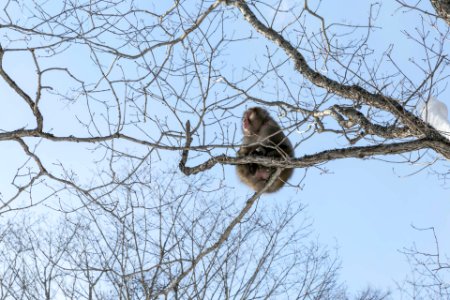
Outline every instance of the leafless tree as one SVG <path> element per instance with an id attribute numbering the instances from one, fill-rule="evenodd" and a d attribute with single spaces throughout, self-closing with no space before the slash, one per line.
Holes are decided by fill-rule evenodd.
<path id="1" fill-rule="evenodd" d="M 186 183 L 183 177 L 175 172 L 160 173 L 159 180 L 150 182 L 142 175 L 132 179 L 143 181 L 130 186 L 124 185 L 106 197 L 115 205 L 114 212 L 93 208 L 90 204 L 78 209 L 77 214 L 65 212 L 59 220 L 49 220 L 44 217 L 26 215 L 20 220 L 10 224 L 4 229 L 0 242 L 0 255 L 2 263 L 0 299 L 59 299 L 63 297 L 69 299 L 246 299 L 286 297 L 297 299 L 336 299 L 343 295 L 344 290 L 337 281 L 338 264 L 335 259 L 308 238 L 310 234 L 309 221 L 305 218 L 302 226 L 293 222 L 303 211 L 303 205 L 288 203 L 281 203 L 269 209 L 252 209 L 251 213 L 241 219 L 239 225 L 224 239 L 228 224 L 234 222 L 240 210 L 235 200 L 226 196 L 226 191 L 217 191 L 216 201 L 211 201 L 208 195 L 211 191 L 194 188 L 199 184 L 205 187 L 208 183 L 205 176 L 194 182 Z"/>
<path id="2" fill-rule="evenodd" d="M 441 251 L 437 235 L 434 228 L 414 228 L 421 232 L 426 234 L 433 240 L 429 244 L 433 247 L 426 247 L 414 245 L 402 251 L 408 259 L 411 267 L 411 273 L 407 276 L 405 281 L 399 284 L 399 288 L 405 296 L 411 299 L 450 299 L 450 268 L 449 259 L 445 253 L 441 253 Z"/>
<path id="3" fill-rule="evenodd" d="M 64 297 L 82 299 L 220 299 L 241 298 L 344 299 L 348 297 L 336 277 L 338 264 L 314 244 L 308 245 L 303 238 L 307 227 L 291 228 L 293 218 L 303 220 L 302 205 L 275 207 L 273 215 L 257 204 L 262 191 L 244 199 L 235 193 L 233 168 L 235 164 L 254 163 L 275 167 L 295 168 L 306 177 L 308 168 L 318 168 L 335 159 L 386 157 L 396 162 L 443 166 L 439 173 L 444 179 L 448 174 L 443 162 L 450 158 L 450 141 L 445 133 L 424 121 L 420 108 L 445 90 L 448 75 L 449 1 L 398 1 L 397 13 L 408 13 L 422 23 L 413 31 L 404 30 L 404 36 L 423 52 L 420 57 L 409 58 L 390 47 L 380 50 L 372 37 L 380 26 L 376 19 L 380 4 L 367 2 L 368 13 L 361 24 L 339 22 L 322 13 L 325 2 L 217 0 L 201 1 L 66 0 L 62 1 L 8 0 L 1 4 L 0 88 L 3 92 L 0 155 L 6 160 L 1 172 L 0 215 L 3 219 L 1 297 L 23 299 Z M 240 145 L 240 120 L 245 107 L 259 105 L 271 111 L 296 147 L 295 159 L 237 158 L 235 152 Z M 361 293 L 360 299 L 384 299 L 386 294 L 369 289 Z M 285 189 L 299 189 L 302 183 L 301 175 Z M 34 215 L 52 216 L 38 219 Z"/>

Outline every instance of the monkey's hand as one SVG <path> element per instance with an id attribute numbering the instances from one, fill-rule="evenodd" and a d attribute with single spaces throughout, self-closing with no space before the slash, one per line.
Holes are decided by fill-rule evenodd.
<path id="1" fill-rule="evenodd" d="M 257 156 L 267 156 L 267 149 L 261 146 L 259 147 L 258 147 L 251 152 L 250 155 Z"/>
<path id="2" fill-rule="evenodd" d="M 247 147 L 243 146 L 238 150 L 237 155 L 239 157 L 241 157 L 251 155 L 255 148 L 253 147 Z"/>

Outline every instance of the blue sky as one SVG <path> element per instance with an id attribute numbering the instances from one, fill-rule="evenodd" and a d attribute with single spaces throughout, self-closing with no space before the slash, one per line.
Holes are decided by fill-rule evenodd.
<path id="1" fill-rule="evenodd" d="M 290 200 L 299 201 L 307 206 L 307 214 L 313 221 L 313 238 L 332 250 L 336 246 L 342 262 L 341 276 L 353 293 L 369 285 L 380 288 L 395 288 L 392 281 L 402 281 L 410 272 L 405 256 L 399 251 L 414 244 L 423 251 L 434 251 L 434 242 L 429 232 L 421 232 L 413 229 L 412 225 L 420 228 L 435 227 L 442 253 L 450 254 L 450 241 L 447 236 L 450 229 L 450 186 L 431 173 L 432 167 L 414 174 L 424 166 L 392 163 L 377 159 L 367 160 L 347 159 L 328 163 L 324 167 L 330 170 L 330 174 L 322 174 L 320 170 L 312 168 L 308 173 L 303 189 L 286 188 L 278 194 L 262 196 L 262 202 Z M 376 24 L 383 28 L 375 30 L 368 45 L 376 48 L 376 54 L 382 53 L 393 43 L 393 54 L 415 80 L 420 81 L 422 75 L 410 63 L 411 58 L 419 59 L 424 57 L 423 50 L 410 40 L 405 38 L 404 29 L 412 31 L 419 25 L 419 15 L 413 12 L 403 13 L 393 1 L 383 1 L 382 5 L 374 6 L 378 16 Z M 47 156 L 49 165 L 60 160 L 78 171 L 78 176 L 88 182 L 93 176 L 94 169 L 87 163 L 92 159 L 90 150 L 83 150 L 84 146 L 76 144 L 44 144 L 38 149 Z M 328 23 L 341 22 L 356 24 L 366 24 L 370 5 L 368 1 L 348 0 L 344 1 L 324 0 L 318 12 Z M 1 82 L 0 89 L 6 92 L 0 101 L 1 109 L 0 116 L 2 128 L 10 129 L 27 125 L 27 108 L 16 106 L 13 93 Z M 0 171 L 0 189 L 4 195 L 12 188 L 10 184 L 16 170 L 23 162 L 23 156 L 18 144 L 7 142 L 0 149 L 0 157 L 8 157 L 2 164 Z M 43 101 L 42 105 L 47 109 L 49 119 L 58 133 L 63 134 L 77 124 L 75 120 L 65 119 L 65 113 L 69 114 L 78 109 L 66 103 Z M 32 94 L 35 88 L 33 76 L 29 66 L 32 62 L 26 55 L 7 60 L 7 66 L 20 84 Z M 254 57 L 265 54 L 265 48 L 244 51 L 231 47 L 227 65 L 233 67 L 244 65 Z M 238 195 L 250 195 L 250 191 L 238 182 L 232 166 L 225 166 L 224 172 Z M 296 150 L 297 156 L 314 153 L 324 148 L 320 140 L 300 145 Z M 443 82 L 439 89 L 438 98 L 449 105 L 450 94 Z M 325 147 L 344 147 L 343 140 L 329 136 L 331 140 Z M 91 62 L 78 63 L 78 72 L 88 74 Z M 298 183 L 302 178 L 303 170 L 296 170 L 292 183 Z M 70 87 L 70 82 L 66 77 L 56 78 L 61 84 Z M 441 161 L 436 167 L 442 171 L 448 167 L 448 163 Z M 317 30 L 320 23 L 312 21 L 308 30 Z M 223 168 L 216 167 L 211 172 L 221 177 Z M 295 76 L 293 69 L 285 67 L 285 71 Z M 279 21 L 281 25 L 289 19 L 288 15 Z M 291 137 L 293 141 L 301 133 L 294 132 Z M 62 122 L 67 122 L 63 128 L 56 126 Z M 389 63 L 385 63 L 383 68 L 392 68 Z M 310 1 L 311 8 L 318 2 Z M 230 121 L 240 124 L 237 118 Z M 286 8 L 294 2 L 286 2 Z M 395 158 L 382 157 L 387 160 Z"/>

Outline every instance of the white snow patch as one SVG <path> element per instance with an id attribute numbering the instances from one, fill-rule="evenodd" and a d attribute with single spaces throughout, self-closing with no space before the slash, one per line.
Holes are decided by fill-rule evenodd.
<path id="1" fill-rule="evenodd" d="M 448 108 L 446 104 L 433 97 L 431 97 L 424 105 L 421 109 L 420 115 L 422 119 L 432 126 L 448 139 L 450 140 L 450 122 L 448 118 Z"/>

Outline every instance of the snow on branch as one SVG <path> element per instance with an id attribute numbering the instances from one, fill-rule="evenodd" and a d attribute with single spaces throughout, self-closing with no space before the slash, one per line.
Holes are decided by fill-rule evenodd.
<path id="1" fill-rule="evenodd" d="M 421 109 L 420 115 L 423 120 L 432 126 L 441 134 L 445 137 L 450 140 L 450 122 L 448 118 L 448 108 L 446 104 L 433 97 L 431 97 L 424 105 Z"/>

